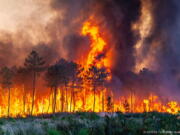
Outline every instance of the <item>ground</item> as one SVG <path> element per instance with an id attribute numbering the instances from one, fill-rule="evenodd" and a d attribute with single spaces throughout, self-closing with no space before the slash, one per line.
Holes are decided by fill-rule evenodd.
<path id="1" fill-rule="evenodd" d="M 68 113 L 64 113 L 52 115 L 44 115 L 36 117 L 20 118 L 0 118 L 0 135 L 138 135 L 145 134 L 154 135 L 152 134 L 161 135 L 168 135 L 172 134 L 173 135 L 180 134 L 180 116 L 178 115 L 164 114 L 155 112 L 147 113 L 136 114 L 108 113 L 99 113 L 101 114 L 92 113 L 79 112 L 72 114 Z"/>

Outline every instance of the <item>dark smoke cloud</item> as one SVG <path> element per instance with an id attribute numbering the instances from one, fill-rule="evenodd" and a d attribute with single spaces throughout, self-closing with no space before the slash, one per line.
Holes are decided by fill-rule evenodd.
<path id="1" fill-rule="evenodd" d="M 42 44 L 37 45 L 34 47 L 32 49 L 37 51 L 42 58 L 43 56 L 43 59 L 47 62 L 45 63 L 49 65 L 53 63 L 54 63 L 58 60 L 59 56 L 57 48 L 58 47 L 52 44 L 53 45 L 49 45 L 41 43 Z"/>
<path id="2" fill-rule="evenodd" d="M 76 34 L 71 34 L 73 35 L 69 35 L 64 38 L 63 46 L 67 52 L 67 58 L 70 60 L 77 60 L 85 54 L 86 51 L 87 53 L 90 48 L 90 44 L 89 40 L 90 41 L 87 37 L 83 37 Z"/>
<path id="3" fill-rule="evenodd" d="M 56 13 L 55 17 L 49 20 L 49 21 L 44 27 L 37 24 L 33 25 L 33 20 L 30 20 L 25 27 L 19 28 L 19 31 L 15 35 L 11 33 L 8 36 L 8 40 L 0 40 L 0 66 L 7 65 L 22 64 L 24 59 L 32 49 L 37 50 L 44 58 L 48 64 L 54 63 L 59 57 L 64 57 L 70 60 L 75 60 L 88 52 L 90 45 L 90 41 L 88 37 L 85 37 L 79 34 L 83 23 L 86 20 L 92 15 L 98 18 L 96 23 L 100 25 L 102 30 L 107 30 L 111 39 L 108 43 L 110 47 L 114 48 L 115 52 L 114 62 L 114 65 L 112 69 L 113 77 L 112 85 L 107 87 L 112 87 L 114 81 L 114 89 L 132 89 L 137 91 L 141 91 L 141 93 L 148 93 L 153 91 L 157 93 L 162 93 L 165 91 L 170 93 L 180 91 L 180 45 L 179 47 L 180 40 L 179 38 L 180 34 L 179 30 L 180 26 L 180 7 L 179 0 L 150 0 L 152 7 L 153 27 L 150 35 L 145 40 L 141 56 L 145 57 L 153 51 L 154 56 L 157 60 L 152 64 L 157 64 L 158 66 L 157 70 L 145 69 L 138 73 L 134 73 L 133 71 L 135 64 L 134 46 L 139 39 L 138 34 L 132 31 L 132 24 L 139 20 L 141 13 L 142 4 L 141 0 L 62 0 L 51 0 L 50 5 L 51 10 Z M 33 41 L 32 35 L 38 31 L 41 38 L 37 37 L 35 44 Z M 101 54 L 96 58 L 99 59 L 106 56 L 106 54 Z M 152 43 L 156 42 L 160 43 L 156 46 Z M 32 30 L 31 35 L 27 32 Z M 6 37 L 5 33 L 3 37 Z"/>
<path id="4" fill-rule="evenodd" d="M 137 21 L 140 15 L 141 5 L 141 4 L 140 0 L 131 0 L 127 1 L 121 0 L 86 0 L 88 1 L 83 0 L 76 2 L 78 1 L 52 0 L 51 4 L 53 9 L 59 11 L 59 12 L 63 11 L 63 14 L 65 17 L 63 21 L 64 22 L 72 28 L 71 31 L 75 30 L 73 29 L 78 29 L 79 24 L 81 24 L 80 27 L 81 26 L 83 21 L 88 18 L 89 18 L 90 15 L 94 15 L 98 18 L 98 22 L 102 27 L 102 29 L 108 29 L 108 30 L 112 35 L 113 39 L 111 45 L 112 43 L 115 47 L 116 53 L 116 62 L 114 69 L 114 73 L 119 75 L 120 77 L 120 74 L 131 70 L 133 67 L 135 63 L 133 55 L 134 46 L 136 41 L 136 37 L 133 33 L 131 29 L 131 25 L 136 21 Z M 74 47 L 72 46 L 74 45 L 69 45 L 69 40 L 71 39 L 66 39 L 66 43 L 63 45 L 67 48 L 68 46 L 68 54 L 72 55 L 71 50 L 72 50 L 70 46 Z M 72 23 L 75 18 L 78 20 L 78 25 Z M 76 55 L 76 52 L 74 52 L 73 57 L 77 56 Z M 70 37 L 72 38 L 71 34 Z"/>
<path id="5" fill-rule="evenodd" d="M 136 37 L 133 33 L 131 27 L 134 22 L 138 20 L 140 16 L 141 4 L 140 0 L 133 0 L 129 1 L 119 0 L 111 0 L 113 1 L 108 1 L 104 2 L 101 13 L 104 17 L 106 24 L 106 28 L 110 28 L 111 32 L 113 35 L 113 41 L 115 41 L 116 59 L 115 65 L 113 70 L 114 74 L 118 75 L 120 78 L 122 74 L 126 72 L 131 71 L 135 63 L 135 60 L 133 55 L 134 47 L 136 41 Z"/>
<path id="6" fill-rule="evenodd" d="M 178 24 L 180 5 L 176 0 L 157 0 L 155 1 L 151 0 L 152 8 L 151 10 L 153 18 L 153 27 L 150 34 L 145 41 L 144 46 L 142 53 L 142 57 L 146 57 L 151 51 L 155 57 L 154 63 L 159 66 L 158 67 L 155 72 L 159 74 L 158 81 L 154 83 L 158 85 L 159 85 L 159 89 L 160 93 L 167 96 L 168 95 L 173 95 L 177 96 L 180 91 L 179 79 L 177 76 L 179 75 L 180 71 L 180 55 L 179 51 L 180 51 L 179 45 L 179 41 L 176 40 L 178 34 L 177 34 L 179 22 Z M 156 45 L 153 43 L 157 43 Z"/>

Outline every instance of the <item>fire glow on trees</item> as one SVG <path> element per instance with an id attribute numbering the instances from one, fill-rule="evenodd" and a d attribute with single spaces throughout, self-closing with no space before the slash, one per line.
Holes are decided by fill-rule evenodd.
<path id="1" fill-rule="evenodd" d="M 153 111 L 173 113 L 177 113 L 180 109 L 178 102 L 174 101 L 170 101 L 163 103 L 159 98 L 159 97 L 152 93 L 149 97 L 143 99 L 139 99 L 139 97 L 132 93 L 128 96 L 122 96 L 117 99 L 114 98 L 114 94 L 108 88 L 102 87 L 95 91 L 95 96 L 96 102 L 94 110 L 96 112 L 102 112 L 103 110 L 107 112 L 114 112 L 118 111 L 125 112 L 144 112 Z M 72 94 L 71 90 L 66 91 L 65 100 L 63 104 L 64 108 L 62 111 L 62 92 L 65 88 L 58 88 L 56 98 L 56 107 L 55 112 L 61 112 L 61 111 L 65 112 L 86 111 L 93 111 L 94 93 L 92 89 L 92 86 L 86 85 L 86 81 L 82 87 L 83 88 L 74 87 L 75 95 L 74 103 L 72 103 L 71 98 Z M 90 36 L 92 42 L 91 45 L 91 49 L 85 62 L 84 72 L 92 65 L 96 66 L 100 68 L 107 68 L 108 72 L 110 72 L 110 68 L 108 62 L 105 57 L 98 60 L 96 59 L 99 54 L 103 53 L 104 49 L 106 45 L 106 41 L 100 36 L 100 32 L 98 26 L 93 25 L 91 21 L 86 21 L 83 26 L 82 30 L 82 34 Z M 25 90 L 23 86 L 18 88 L 12 88 L 11 92 L 10 107 L 10 116 L 14 117 L 21 116 L 25 116 L 30 115 L 32 106 L 32 94 L 28 93 L 24 96 Z M 53 113 L 53 94 L 50 90 L 47 95 L 40 97 L 36 97 L 35 100 L 33 115 Z M 7 116 L 8 102 L 8 98 L 7 92 L 3 91 L 1 94 L 1 102 L 0 113 L 1 117 Z M 110 79 L 112 78 L 108 78 L 107 81 Z M 87 80 L 82 79 L 85 81 Z"/>
<path id="2" fill-rule="evenodd" d="M 124 19 L 122 14 L 122 24 L 111 22 L 114 26 L 112 31 L 107 28 L 108 23 L 103 26 L 96 22 L 100 20 L 97 16 L 92 15 L 82 22 L 82 26 L 78 33 L 80 37 L 87 37 L 90 42 L 89 49 L 81 58 L 72 60 L 81 65 L 82 70 L 78 76 L 80 79 L 80 85 L 73 80 L 57 86 L 55 87 L 56 95 L 52 88 L 47 88 L 45 94 L 32 94 L 32 91 L 27 91 L 25 85 L 13 85 L 8 93 L 6 88 L 1 88 L 0 99 L 0 116 L 3 117 L 8 116 L 8 111 L 10 116 L 15 117 L 33 115 L 46 114 L 58 112 L 74 112 L 78 111 L 93 112 L 91 111 L 100 112 L 113 112 L 120 111 L 125 113 L 130 112 L 134 113 L 139 112 L 145 112 L 154 111 L 172 113 L 174 114 L 180 112 L 180 106 L 178 101 L 170 100 L 166 97 L 165 98 L 161 97 L 159 93 L 156 93 L 156 87 L 149 88 L 146 93 L 149 93 L 141 96 L 142 88 L 137 85 L 129 86 L 129 83 L 125 88 L 126 94 L 118 95 L 122 92 L 119 87 L 115 91 L 111 90 L 113 86 L 112 82 L 119 70 L 117 68 L 121 68 L 125 71 L 133 70 L 135 73 L 126 80 L 122 77 L 121 79 L 126 81 L 135 78 L 136 80 L 136 74 L 143 70 L 143 68 L 147 68 L 152 63 L 151 54 L 154 53 L 154 48 L 158 46 L 155 40 L 150 48 L 150 54 L 143 57 L 142 53 L 147 39 L 152 33 L 154 25 L 154 21 L 152 10 L 152 1 L 150 0 L 145 1 L 147 2 L 141 1 L 141 9 L 139 18 L 127 23 L 124 20 L 131 20 L 128 16 L 129 14 L 125 15 Z M 129 32 L 134 32 L 139 36 L 139 40 L 133 42 L 129 39 L 134 45 L 131 45 L 128 41 L 124 42 L 132 33 Z M 113 69 L 113 58 L 120 62 L 120 67 L 116 65 L 116 70 Z M 123 29 L 120 34 L 114 30 L 116 25 L 117 25 L 118 30 Z M 135 60 L 135 64 L 132 63 L 128 61 L 132 56 Z M 103 75 L 102 71 L 107 73 L 102 80 L 99 76 Z M 117 39 L 121 41 L 118 41 L 113 40 L 120 37 L 118 36 L 121 35 L 123 39 Z M 39 89 L 38 88 L 33 90 L 38 93 Z M 115 41 L 119 46 L 114 47 Z M 149 86 L 144 86 L 145 91 Z M 114 58 L 114 55 L 118 55 L 118 58 Z M 138 81 L 144 81 L 140 77 Z M 131 12 L 129 11 L 123 10 L 122 12 Z M 126 47 L 126 43 L 129 43 L 128 47 Z M 96 82 L 91 82 L 93 78 Z M 107 31 L 103 31 L 104 29 L 108 29 Z M 135 50 L 135 53 L 130 49 Z M 97 74 L 92 74 L 92 71 Z M 122 72 L 117 78 L 122 75 Z M 45 83 L 40 82 L 45 86 Z M 112 16 L 110 14 L 107 18 Z M 128 32 L 130 28 L 132 31 Z M 32 101 L 32 95 L 33 97 L 34 101 Z M 115 32 L 115 34 L 109 32 Z M 126 53 L 132 53 L 130 55 Z M 128 2 L 124 4 L 128 4 Z"/>

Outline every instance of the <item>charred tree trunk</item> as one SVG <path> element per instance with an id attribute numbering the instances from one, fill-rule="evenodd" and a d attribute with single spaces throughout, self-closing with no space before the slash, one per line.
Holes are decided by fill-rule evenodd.
<path id="1" fill-rule="evenodd" d="M 102 85 L 102 112 L 104 112 L 104 82 Z"/>
<path id="2" fill-rule="evenodd" d="M 10 100 L 11 96 L 9 95 L 11 95 L 10 90 L 10 88 L 8 88 L 8 116 L 9 118 L 10 110 Z"/>
<path id="3" fill-rule="evenodd" d="M 86 102 L 86 89 L 85 89 L 81 91 L 83 91 L 82 101 L 83 101 L 82 109 L 85 110 Z"/>
<path id="4" fill-rule="evenodd" d="M 93 86 L 94 98 L 93 108 L 93 112 L 95 112 L 95 105 L 96 101 L 95 98 L 96 100 L 95 95 L 96 90 L 95 86 Z"/>
<path id="5" fill-rule="evenodd" d="M 66 107 L 65 105 L 65 111 L 68 111 L 68 97 L 67 84 L 65 80 L 65 103 Z"/>
<path id="6" fill-rule="evenodd" d="M 73 112 L 75 112 L 76 105 L 75 96 L 75 92 L 73 90 Z"/>
<path id="7" fill-rule="evenodd" d="M 48 114 L 51 102 L 51 96 L 53 91 L 51 90 L 53 90 L 51 86 L 50 90 L 49 103 L 47 111 Z M 53 99 L 53 98 L 52 97 L 52 99 Z"/>
<path id="8" fill-rule="evenodd" d="M 53 113 L 57 112 L 56 111 L 56 103 L 57 91 L 57 87 L 54 87 L 54 100 L 52 106 L 53 104 Z"/>
<path id="9" fill-rule="evenodd" d="M 23 84 L 23 93 L 24 91 L 23 96 L 23 112 L 25 115 L 26 111 L 26 92 Z"/>
<path id="10" fill-rule="evenodd" d="M 71 113 L 73 99 L 74 99 L 74 80 L 72 84 L 71 94 L 70 107 L 70 111 Z"/>
<path id="11" fill-rule="evenodd" d="M 33 88 L 32 101 L 31 114 L 32 115 L 33 115 L 34 105 L 35 96 L 36 82 L 36 72 L 34 70 L 33 77 Z"/>
<path id="12" fill-rule="evenodd" d="M 131 97 L 131 113 L 133 113 L 133 107 L 132 94 L 132 89 L 131 92 L 130 97 L 131 95 L 130 99 Z"/>
<path id="13" fill-rule="evenodd" d="M 104 89 L 103 87 L 102 94 L 102 112 L 104 112 Z"/>
<path id="14" fill-rule="evenodd" d="M 62 87 L 61 92 L 61 112 L 65 111 L 64 110 L 64 91 Z"/>

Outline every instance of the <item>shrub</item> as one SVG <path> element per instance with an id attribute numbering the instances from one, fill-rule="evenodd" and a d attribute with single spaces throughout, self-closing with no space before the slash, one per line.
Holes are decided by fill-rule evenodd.
<path id="1" fill-rule="evenodd" d="M 89 130 L 84 128 L 80 129 L 80 130 L 78 134 L 79 135 L 89 135 Z"/>
<path id="2" fill-rule="evenodd" d="M 97 113 L 93 112 L 89 114 L 89 119 L 92 120 L 98 120 L 100 117 Z"/>
<path id="3" fill-rule="evenodd" d="M 0 125 L 2 125 L 6 122 L 5 121 L 4 119 L 0 119 Z"/>
<path id="4" fill-rule="evenodd" d="M 106 122 L 105 129 L 106 134 L 110 135 L 108 134 L 113 135 L 117 135 L 121 134 L 123 130 L 122 125 L 122 123 L 119 119 L 111 117 L 106 116 L 105 119 Z"/>
<path id="5" fill-rule="evenodd" d="M 48 135 L 63 135 L 61 132 L 54 129 L 49 129 L 48 131 Z"/>

